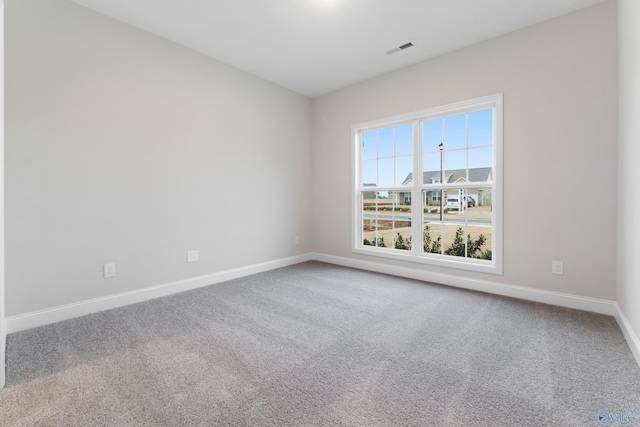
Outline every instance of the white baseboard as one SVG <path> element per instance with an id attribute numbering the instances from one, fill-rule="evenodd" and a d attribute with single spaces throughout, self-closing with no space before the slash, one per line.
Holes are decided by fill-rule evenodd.
<path id="1" fill-rule="evenodd" d="M 421 270 L 355 259 L 317 253 L 312 253 L 311 257 L 315 260 L 350 267 L 392 275 L 462 288 L 542 303 L 604 314 L 616 317 L 618 313 L 615 301 L 591 298 L 556 292 L 518 286 L 483 280 Z"/>
<path id="2" fill-rule="evenodd" d="M 621 330 L 639 366 L 640 366 L 640 340 L 636 334 L 633 330 L 624 313 L 616 302 L 614 302 L 617 312 L 616 316 L 615 316 Z"/>
<path id="3" fill-rule="evenodd" d="M 79 302 L 9 317 L 6 319 L 7 333 L 12 333 L 74 318 L 101 311 L 112 309 L 169 295 L 218 283 L 312 260 L 311 253 L 290 257 L 248 266 L 168 283 L 137 290 Z"/>
<path id="4" fill-rule="evenodd" d="M 615 301 L 591 298 L 500 283 L 445 274 L 318 253 L 309 253 L 300 255 L 206 275 L 177 281 L 128 292 L 113 295 L 9 317 L 5 320 L 7 334 L 74 318 L 101 311 L 112 309 L 230 280 L 312 260 L 430 282 L 494 294 L 609 315 L 615 317 L 636 359 L 640 366 L 640 341 L 618 305 Z"/>

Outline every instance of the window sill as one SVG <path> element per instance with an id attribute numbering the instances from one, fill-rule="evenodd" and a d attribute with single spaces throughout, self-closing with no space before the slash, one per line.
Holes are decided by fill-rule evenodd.
<path id="1" fill-rule="evenodd" d="M 385 249 L 384 251 L 362 247 L 357 247 L 352 249 L 352 253 L 362 255 L 371 256 L 424 265 L 430 265 L 461 270 L 473 271 L 487 274 L 502 275 L 502 267 L 500 262 L 496 259 L 491 261 L 468 258 L 460 259 L 456 259 L 457 257 L 442 255 L 417 254 L 409 251 L 396 249 Z"/>

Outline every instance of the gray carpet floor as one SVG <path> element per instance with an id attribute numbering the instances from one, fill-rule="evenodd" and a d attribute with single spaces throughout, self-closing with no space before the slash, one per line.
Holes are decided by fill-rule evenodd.
<path id="1" fill-rule="evenodd" d="M 616 323 L 611 317 L 431 284 L 315 262 L 309 262 L 154 300 L 13 334 L 8 337 L 7 372 L 8 386 L 0 392 L 0 426 L 407 426 L 599 426 L 598 414 L 640 414 L 640 370 Z M 640 425 L 640 417 L 630 419 L 629 425 Z"/>

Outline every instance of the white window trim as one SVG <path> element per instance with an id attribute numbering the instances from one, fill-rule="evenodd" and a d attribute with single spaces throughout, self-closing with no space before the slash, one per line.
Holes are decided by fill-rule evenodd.
<path id="1" fill-rule="evenodd" d="M 358 254 L 450 268 L 468 270 L 499 275 L 503 274 L 503 93 L 491 95 L 382 119 L 352 125 L 352 252 Z M 420 122 L 432 118 L 454 115 L 464 112 L 486 109 L 494 107 L 493 124 L 494 133 L 492 203 L 492 238 L 493 244 L 491 261 L 420 253 L 422 249 L 415 245 L 411 251 L 388 248 L 381 250 L 377 248 L 364 246 L 362 242 L 362 232 L 363 228 L 360 197 L 361 191 L 359 180 L 361 173 L 360 159 L 362 148 L 360 137 L 361 133 L 385 127 L 392 127 L 413 122 L 414 162 L 412 186 L 413 215 L 412 222 L 422 224 L 422 208 L 416 209 L 416 204 L 422 203 L 422 190 L 436 184 L 444 190 L 448 188 L 471 188 L 484 187 L 479 183 L 443 183 L 426 185 L 422 183 L 422 179 L 416 179 L 415 171 L 422 171 L 422 156 L 415 154 L 421 152 L 422 140 Z M 423 227 L 412 227 L 412 238 L 413 242 L 421 242 Z M 398 191 L 399 187 L 376 187 L 367 191 Z M 416 222 L 416 215 L 420 215 L 420 221 Z"/>

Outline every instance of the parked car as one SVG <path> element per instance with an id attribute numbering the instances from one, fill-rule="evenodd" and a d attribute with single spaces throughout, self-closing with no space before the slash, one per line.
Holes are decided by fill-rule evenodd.
<path id="1" fill-rule="evenodd" d="M 462 205 L 463 209 L 468 207 L 472 207 L 476 205 L 475 199 L 467 196 L 463 196 L 453 195 L 447 197 L 446 204 L 446 208 L 450 209 L 459 210 L 460 204 L 460 198 L 462 198 Z"/>
<path id="2" fill-rule="evenodd" d="M 466 208 L 467 206 L 466 196 L 459 196 L 455 195 L 453 196 L 448 196 L 446 202 L 446 207 L 450 210 L 459 210 L 462 205 L 462 209 Z M 460 199 L 462 197 L 462 203 L 461 205 Z"/>

